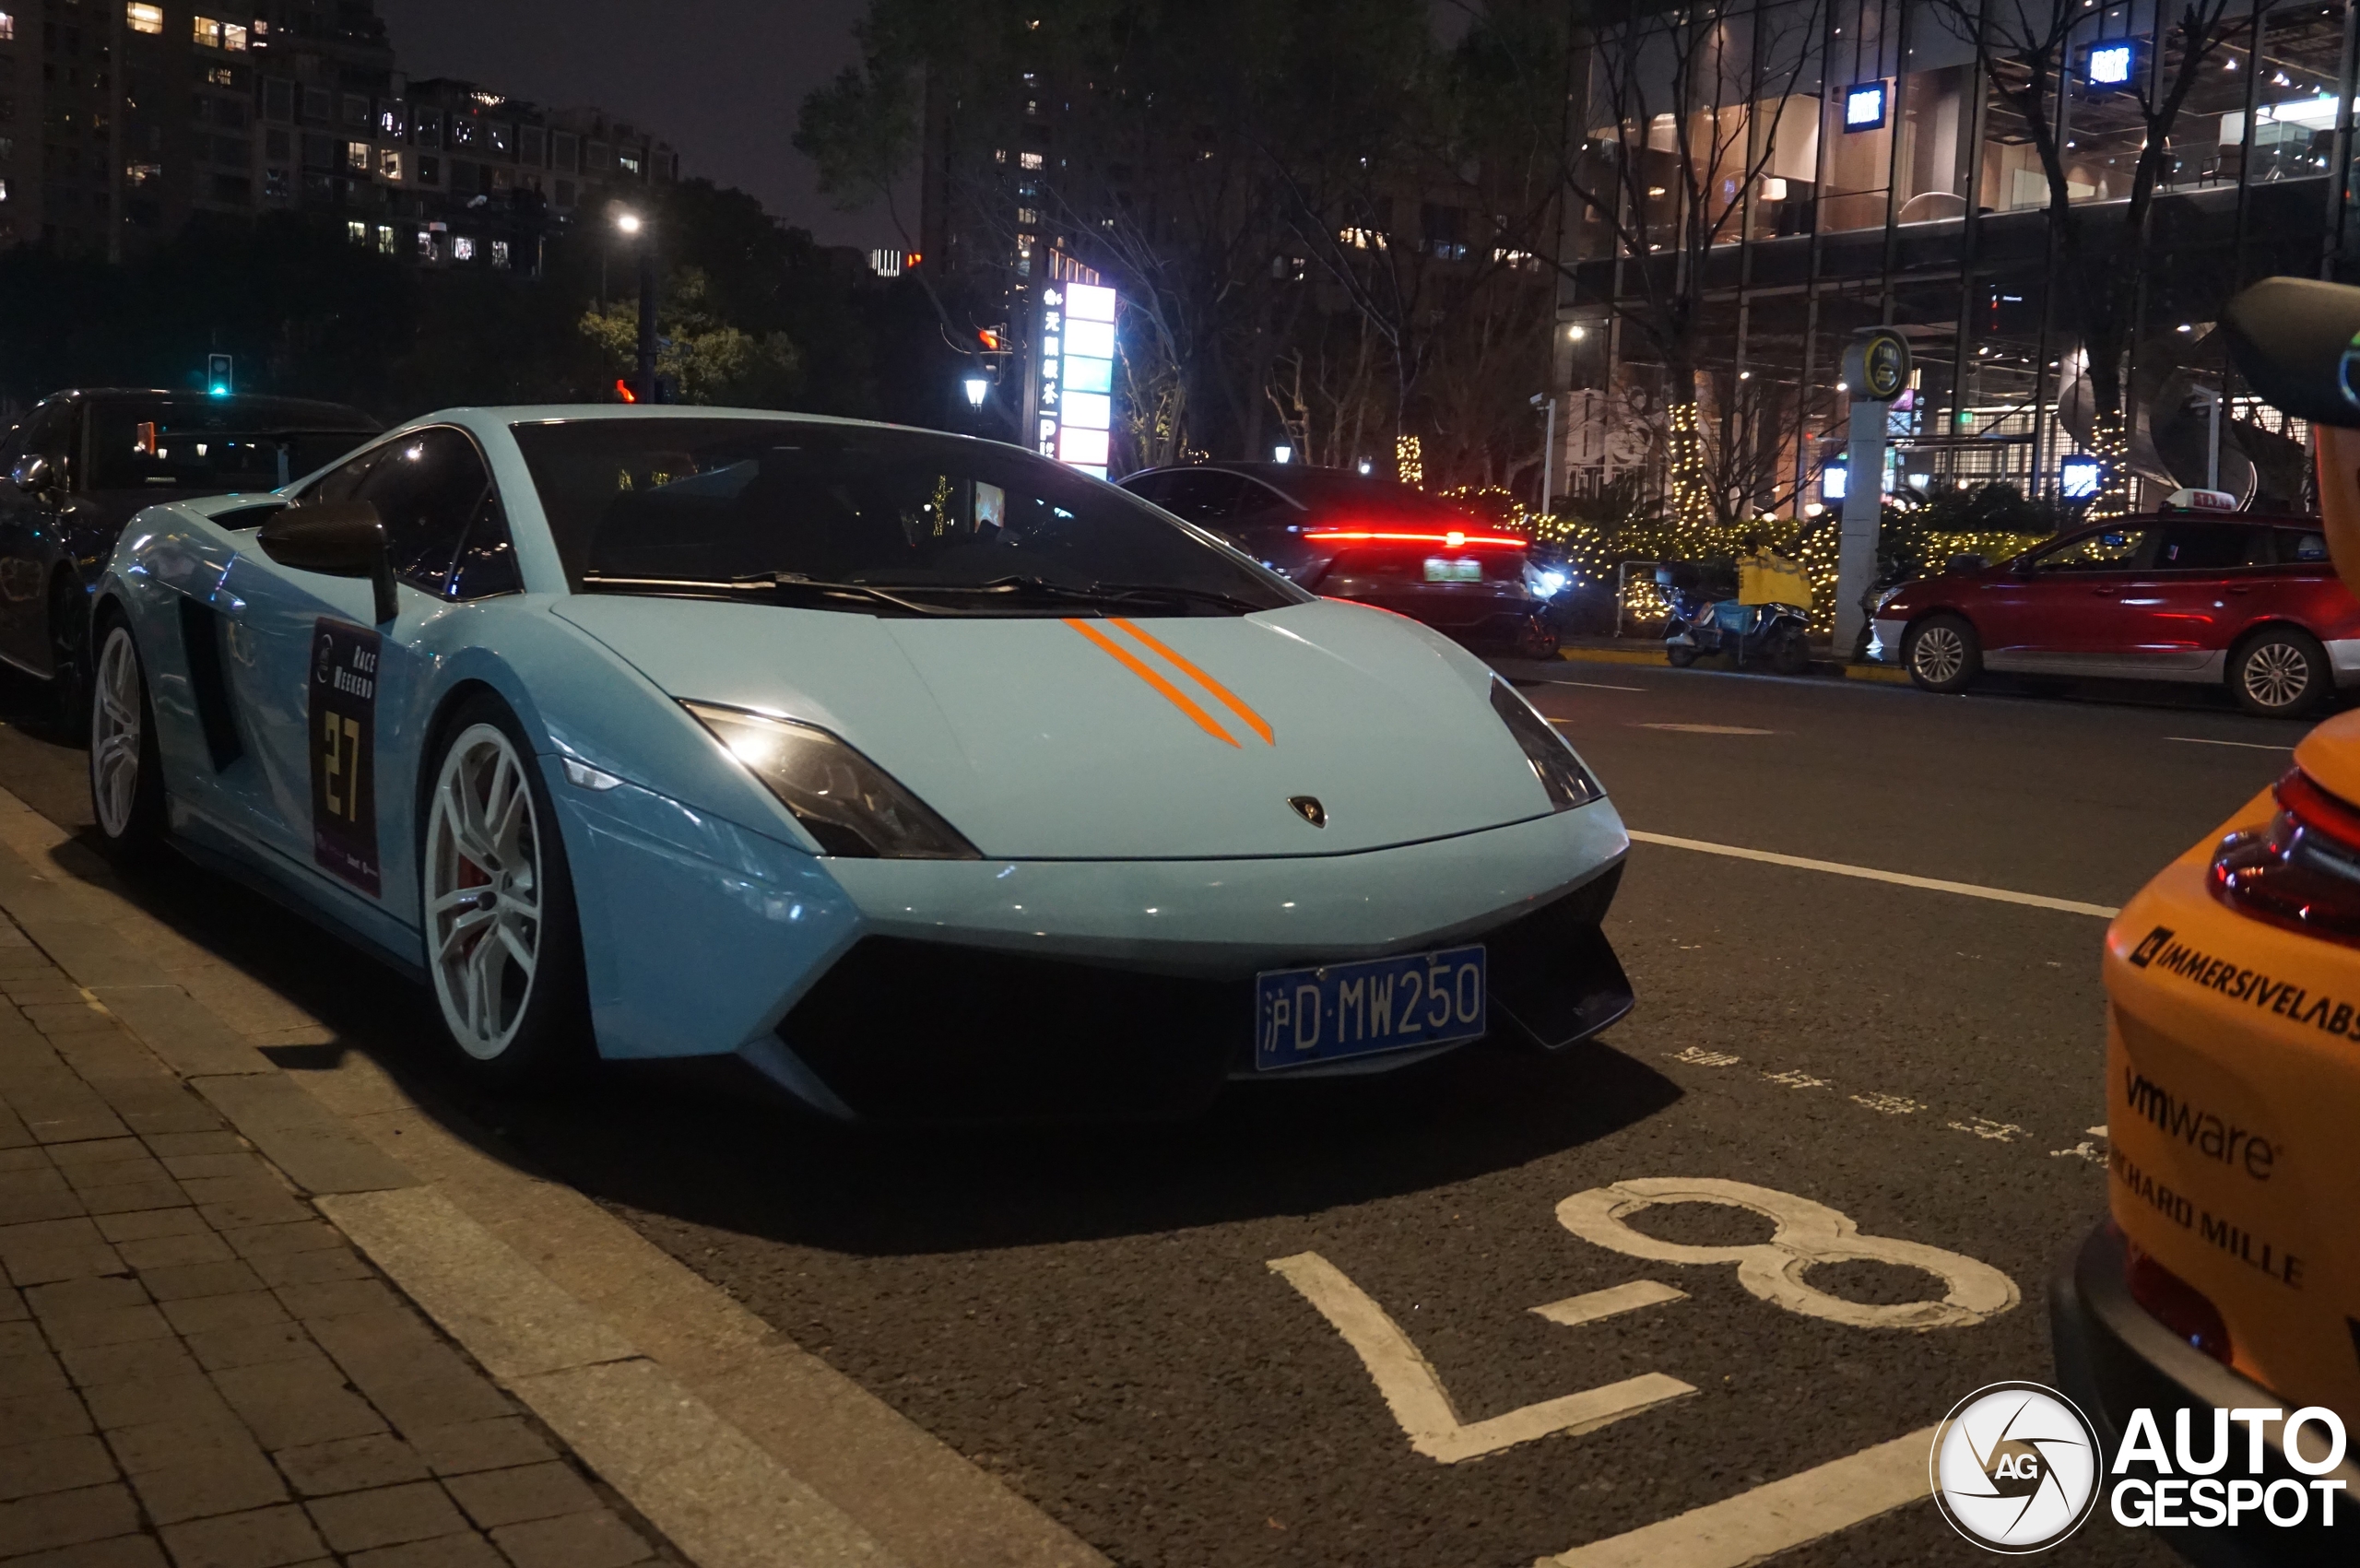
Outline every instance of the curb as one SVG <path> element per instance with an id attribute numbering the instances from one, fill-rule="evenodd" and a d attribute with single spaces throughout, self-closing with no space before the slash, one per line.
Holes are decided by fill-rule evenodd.
<path id="1" fill-rule="evenodd" d="M 304 1202 L 683 1558 L 705 1568 L 1111 1568 L 1103 1554 L 849 1378 L 810 1355 L 584 1195 L 483 1150 L 497 1142 L 456 1117 L 421 1107 L 376 1066 L 289 1001 L 137 906 L 98 856 L 9 791 L 0 788 L 0 910 L 149 1064 L 140 1071 L 186 1086 L 242 1137 Z"/>
<path id="2" fill-rule="evenodd" d="M 1562 661 L 1590 664 L 1671 668 L 1660 651 L 1587 648 L 1560 648 L 1557 657 Z M 1893 666 L 1862 663 L 1837 666 L 1833 660 L 1814 659 L 1810 666 L 1813 674 L 1882 684 L 1907 685 L 1911 682 L 1906 671 Z M 1705 673 L 1754 673 L 1715 669 Z"/>

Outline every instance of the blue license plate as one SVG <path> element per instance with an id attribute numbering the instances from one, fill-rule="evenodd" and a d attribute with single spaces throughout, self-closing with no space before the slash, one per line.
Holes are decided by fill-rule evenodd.
<path id="1" fill-rule="evenodd" d="M 1258 974 L 1256 1067 L 1267 1071 L 1388 1051 L 1471 1039 L 1484 1034 L 1487 1025 L 1486 952 L 1481 945 Z"/>

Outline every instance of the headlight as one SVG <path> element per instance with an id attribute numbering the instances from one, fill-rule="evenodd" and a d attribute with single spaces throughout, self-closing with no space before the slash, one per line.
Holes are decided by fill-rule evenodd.
<path id="1" fill-rule="evenodd" d="M 1537 595 L 1543 598 L 1552 597 L 1567 585 L 1567 576 L 1564 572 L 1553 570 L 1542 570 L 1535 572 L 1533 578 L 1533 589 Z"/>
<path id="2" fill-rule="evenodd" d="M 979 859 L 979 852 L 950 826 L 869 760 L 828 732 L 807 725 L 702 703 L 682 703 L 789 810 L 829 855 L 940 859 Z"/>
<path id="3" fill-rule="evenodd" d="M 1553 809 L 1561 812 L 1602 798 L 1604 793 L 1564 739 L 1507 683 L 1495 678 L 1491 687 L 1491 704 L 1516 739 L 1548 794 Z"/>

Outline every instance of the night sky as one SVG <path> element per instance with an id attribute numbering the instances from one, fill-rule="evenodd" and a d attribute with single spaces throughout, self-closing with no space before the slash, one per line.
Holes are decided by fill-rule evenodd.
<path id="1" fill-rule="evenodd" d="M 803 95 L 856 59 L 850 27 L 864 9 L 863 0 L 378 0 L 401 68 L 414 77 L 455 77 L 553 106 L 598 105 L 668 141 L 681 152 L 681 172 L 747 189 L 773 213 L 831 244 L 899 245 L 882 207 L 856 214 L 837 213 L 815 190 L 815 171 L 789 142 Z"/>

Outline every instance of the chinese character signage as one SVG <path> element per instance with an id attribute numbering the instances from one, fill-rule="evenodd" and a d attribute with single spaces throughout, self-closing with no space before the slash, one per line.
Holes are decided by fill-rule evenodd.
<path id="1" fill-rule="evenodd" d="M 1112 416 L 1115 291 L 1108 287 L 1052 281 L 1044 288 L 1038 340 L 1040 359 L 1036 445 L 1039 452 L 1102 478 L 1106 478 Z"/>

